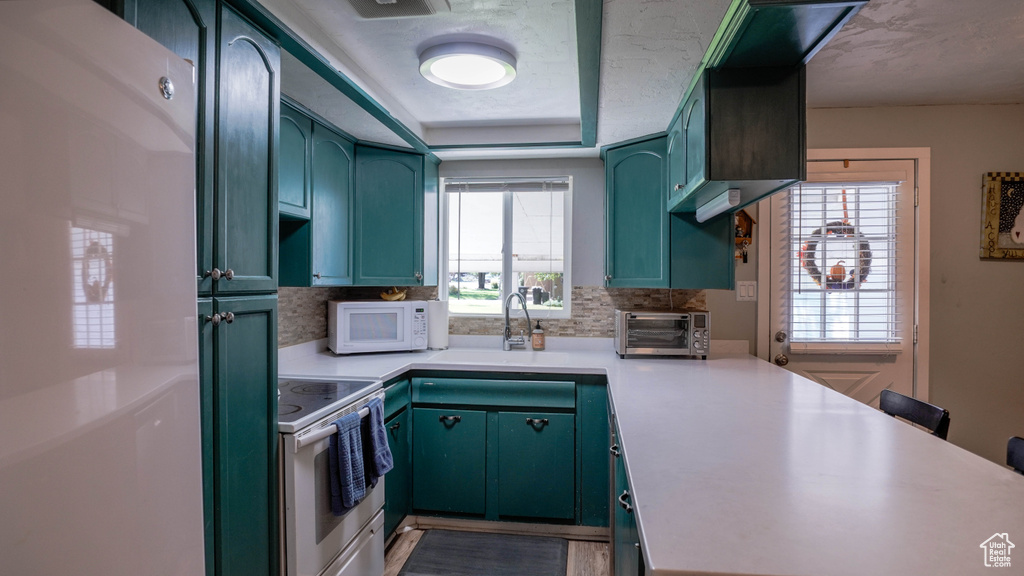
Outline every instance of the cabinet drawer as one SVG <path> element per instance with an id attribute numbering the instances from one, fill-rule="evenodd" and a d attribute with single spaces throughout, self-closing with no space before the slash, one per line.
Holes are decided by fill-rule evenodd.
<path id="1" fill-rule="evenodd" d="M 408 380 L 402 380 L 386 388 L 385 392 L 384 409 L 384 418 L 389 419 L 409 404 L 410 396 L 410 384 Z"/>
<path id="2" fill-rule="evenodd" d="M 575 383 L 571 381 L 539 381 L 433 378 L 418 377 L 413 379 L 412 399 L 415 404 L 439 404 L 473 406 L 486 406 L 571 409 L 575 409 Z"/>

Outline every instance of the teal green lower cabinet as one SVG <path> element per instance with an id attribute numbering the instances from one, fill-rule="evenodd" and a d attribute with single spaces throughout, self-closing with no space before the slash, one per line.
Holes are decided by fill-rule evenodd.
<path id="1" fill-rule="evenodd" d="M 486 412 L 475 410 L 418 408 L 413 407 L 413 428 L 415 432 L 413 451 L 413 509 L 431 512 L 443 512 L 466 515 L 484 515 L 486 502 L 485 493 L 486 423 Z"/>
<path id="2" fill-rule="evenodd" d="M 550 518 L 573 520 L 575 512 L 575 415 L 541 412 L 498 412 L 498 468 L 499 490 L 498 515 L 504 517 Z"/>
<path id="3" fill-rule="evenodd" d="M 615 576 L 638 576 L 644 573 L 643 561 L 631 494 L 624 459 L 620 453 L 612 456 L 614 463 L 614 489 L 615 501 L 611 504 L 615 507 L 613 512 L 614 520 L 612 528 L 613 535 L 613 559 Z"/>
<path id="4" fill-rule="evenodd" d="M 579 496 L 579 524 L 584 526 L 607 527 L 609 522 L 610 479 L 608 451 L 609 425 L 607 386 L 604 377 L 587 377 L 579 376 L 577 382 L 576 389 L 577 489 Z"/>
<path id="5" fill-rule="evenodd" d="M 275 573 L 278 562 L 277 445 L 277 296 L 221 297 L 213 299 L 213 317 L 220 321 L 202 319 L 213 329 L 212 429 L 213 515 L 216 575 L 221 576 L 251 576 Z"/>
<path id="6" fill-rule="evenodd" d="M 411 462 L 410 427 L 410 410 L 403 410 L 385 422 L 389 445 L 394 461 L 394 468 L 385 475 L 384 534 L 389 535 L 409 512 L 410 506 Z"/>
<path id="7" fill-rule="evenodd" d="M 209 298 L 202 298 L 197 301 L 199 334 L 199 372 L 201 423 L 201 435 L 205 554 L 206 576 L 216 575 L 214 564 L 215 554 L 214 497 L 214 444 L 213 440 L 214 418 L 214 393 L 213 388 L 215 380 L 214 371 L 214 325 L 205 319 L 213 316 L 213 301 Z"/>

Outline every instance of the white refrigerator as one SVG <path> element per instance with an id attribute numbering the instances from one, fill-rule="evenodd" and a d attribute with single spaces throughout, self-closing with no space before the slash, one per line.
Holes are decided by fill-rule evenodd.
<path id="1" fill-rule="evenodd" d="M 195 293 L 194 141 L 195 121 L 192 66 L 89 0 L 0 1 L 0 573 L 21 576 L 71 574 L 77 576 L 202 575 L 204 566 L 196 298 Z"/>

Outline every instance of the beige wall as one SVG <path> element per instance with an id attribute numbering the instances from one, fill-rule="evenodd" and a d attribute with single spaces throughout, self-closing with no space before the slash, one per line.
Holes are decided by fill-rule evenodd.
<path id="1" fill-rule="evenodd" d="M 982 174 L 989 171 L 1024 171 L 1024 105 L 946 106 L 808 110 L 808 148 L 931 147 L 931 324 L 930 401 L 951 411 L 950 441 L 996 462 L 1004 462 L 1008 436 L 1024 434 L 1024 261 L 1012 262 L 979 260 Z"/>

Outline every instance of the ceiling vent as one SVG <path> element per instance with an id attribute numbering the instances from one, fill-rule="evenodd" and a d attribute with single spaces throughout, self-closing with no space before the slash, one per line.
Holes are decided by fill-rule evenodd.
<path id="1" fill-rule="evenodd" d="M 348 0 L 359 16 L 365 19 L 373 19 L 428 16 L 441 12 L 450 12 L 451 8 L 448 0 Z"/>

